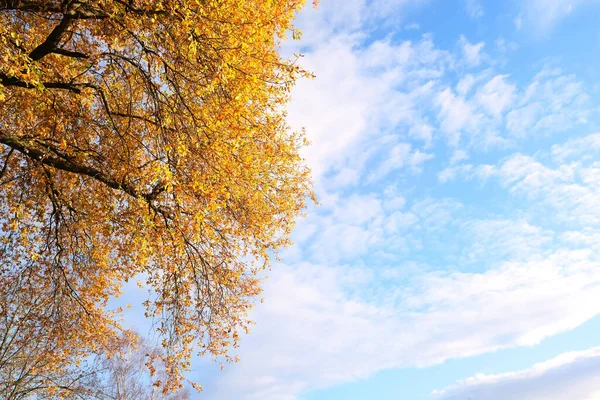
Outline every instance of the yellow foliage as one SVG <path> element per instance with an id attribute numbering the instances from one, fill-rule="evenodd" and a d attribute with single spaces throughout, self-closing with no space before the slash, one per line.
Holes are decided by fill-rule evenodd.
<path id="1" fill-rule="evenodd" d="M 168 379 L 164 390 L 177 389 L 195 346 L 204 354 L 228 358 L 227 349 L 237 345 L 238 331 L 248 330 L 247 312 L 260 289 L 256 276 L 270 252 L 287 243 L 287 237 L 308 196 L 312 196 L 308 172 L 297 152 L 306 143 L 302 134 L 291 132 L 286 124 L 284 108 L 290 88 L 299 77 L 310 76 L 292 60 L 283 60 L 276 50 L 305 0 L 86 0 L 33 2 L 24 0 L 0 3 L 0 288 L 20 287 L 19 307 L 0 307 L 0 320 L 24 310 L 36 310 L 35 327 L 56 344 L 44 368 L 62 368 L 64 361 L 98 351 L 108 353 L 119 331 L 117 313 L 106 311 L 107 301 L 120 293 L 122 283 L 142 273 L 154 296 L 145 305 L 165 340 Z M 6 300 L 15 295 L 0 291 Z"/>

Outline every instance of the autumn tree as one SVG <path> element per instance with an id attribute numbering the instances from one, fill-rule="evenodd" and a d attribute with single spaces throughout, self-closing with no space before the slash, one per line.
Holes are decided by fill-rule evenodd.
<path id="1" fill-rule="evenodd" d="M 33 350 L 28 353 L 49 374 L 63 372 L 68 364 L 94 353 L 109 352 L 120 331 L 117 311 L 107 311 L 107 301 L 120 294 L 122 283 L 141 275 L 153 296 L 145 303 L 147 316 L 154 319 L 165 350 L 159 357 L 168 372 L 165 390 L 180 388 L 194 348 L 204 355 L 229 359 L 228 349 L 236 346 L 239 333 L 248 329 L 247 312 L 260 289 L 256 273 L 266 266 L 273 251 L 287 243 L 288 234 L 311 192 L 308 172 L 297 152 L 304 143 L 303 135 L 290 131 L 285 122 L 285 104 L 295 79 L 308 75 L 292 60 L 282 59 L 277 49 L 304 0 L 66 0 L 60 1 L 0 0 L 0 287 L 17 290 L 3 294 L 10 303 L 0 308 L 0 326 L 15 345 L 40 334 L 52 357 Z"/>
<path id="2" fill-rule="evenodd" d="M 25 298 L 30 294 L 20 289 L 22 282 L 9 282 L 3 280 L 0 290 L 0 349 L 0 398 L 6 400 L 18 400 L 28 398 L 34 395 L 38 399 L 67 396 L 71 398 L 85 399 L 90 397 L 92 385 L 90 384 L 99 369 L 78 358 L 81 352 L 63 347 L 55 338 L 59 337 L 65 327 L 53 323 L 52 317 L 56 311 L 50 299 L 39 297 L 33 299 Z M 115 345 L 123 346 L 118 339 Z"/>

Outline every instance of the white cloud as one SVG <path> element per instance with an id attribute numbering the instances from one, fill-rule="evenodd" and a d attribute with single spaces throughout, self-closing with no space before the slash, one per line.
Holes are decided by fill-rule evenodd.
<path id="1" fill-rule="evenodd" d="M 434 158 L 434 155 L 430 153 L 426 153 L 416 149 L 410 157 L 409 164 L 413 172 L 421 172 L 425 162 Z"/>
<path id="2" fill-rule="evenodd" d="M 521 0 L 521 7 L 522 11 L 515 23 L 518 30 L 521 27 L 524 19 L 537 33 L 544 34 L 561 20 L 571 14 L 576 8 L 597 2 L 597 0 Z"/>
<path id="3" fill-rule="evenodd" d="M 548 361 L 536 364 L 525 370 L 491 375 L 479 374 L 444 389 L 435 391 L 431 393 L 438 398 L 446 400 L 472 398 L 477 399 L 496 400 L 515 399 L 544 400 L 548 399 L 557 400 L 595 400 L 600 398 L 600 346 L 583 351 L 570 352 L 562 354 Z"/>
<path id="4" fill-rule="evenodd" d="M 597 200 L 600 196 L 600 162 L 595 161 L 600 150 L 600 142 L 597 133 L 569 140 L 565 143 L 553 145 L 551 152 L 546 153 L 542 152 L 535 157 L 516 153 L 508 157 L 495 165 L 489 164 L 476 165 L 466 164 L 451 164 L 438 174 L 438 182 L 445 183 L 461 177 L 466 181 L 476 178 L 484 182 L 492 177 L 497 178 L 503 188 L 507 189 L 510 194 L 526 201 L 520 203 L 518 210 L 545 220 L 580 228 L 600 226 L 600 204 Z"/>
<path id="5" fill-rule="evenodd" d="M 359 183 L 361 175 L 361 171 L 356 168 L 340 167 L 333 176 L 329 179 L 327 179 L 325 185 L 330 188 L 337 189 L 349 186 L 353 186 Z"/>
<path id="6" fill-rule="evenodd" d="M 468 74 L 463 77 L 460 80 L 456 87 L 456 90 L 458 94 L 462 96 L 466 96 L 470 91 L 473 86 L 476 82 L 476 80 L 472 74 Z"/>
<path id="7" fill-rule="evenodd" d="M 563 75 L 561 71 L 545 68 L 535 76 L 532 83 L 519 95 L 520 101 L 516 108 L 508 113 L 506 119 L 506 127 L 512 136 L 522 136 L 536 134 L 545 135 L 570 129 L 579 124 L 585 124 L 592 110 L 589 105 L 589 98 L 585 91 L 581 82 L 573 75 Z"/>
<path id="8" fill-rule="evenodd" d="M 404 11 L 408 11 L 428 2 L 428 0 L 373 0 L 369 1 L 361 0 L 330 0 L 319 2 L 317 10 L 307 5 L 295 21 L 295 25 L 308 34 L 303 37 L 303 44 L 308 45 L 317 45 L 335 36 L 358 33 L 362 35 L 361 31 L 367 26 L 373 23 L 392 25 L 402 22 L 406 14 Z M 419 24 L 411 23 L 412 27 Z"/>
<path id="9" fill-rule="evenodd" d="M 518 217 L 474 219 L 461 211 L 466 207 L 454 200 L 429 198 L 408 203 L 395 186 L 387 186 L 383 195 L 377 193 L 329 196 L 324 205 L 305 221 L 312 226 L 305 232 L 310 241 L 305 249 L 311 262 L 275 266 L 265 288 L 265 302 L 252 314 L 258 325 L 242 342 L 240 363 L 229 367 L 207 394 L 209 398 L 250 400 L 295 399 L 307 391 L 364 378 L 384 369 L 433 365 L 448 359 L 466 357 L 516 346 L 531 346 L 550 336 L 567 331 L 600 314 L 600 248 L 592 215 L 600 215 L 594 183 L 583 181 L 583 172 L 600 167 L 592 161 L 553 166 L 540 155 L 535 157 L 515 153 L 497 165 L 471 166 L 465 175 L 494 178 L 514 196 L 526 196 L 525 206 L 547 213 L 550 206 L 552 219 L 562 220 L 572 228 L 561 232 L 533 223 L 530 213 L 513 210 Z M 399 261 L 398 255 L 420 248 L 429 253 L 452 249 L 454 244 L 460 245 L 454 255 L 458 265 L 429 266 Z M 572 158 L 578 142 L 570 141 L 554 152 Z M 463 392 L 463 383 L 439 393 L 448 396 Z M 464 272 L 472 262 L 485 265 L 479 272 Z M 450 244 L 439 248 L 432 245 L 438 236 Z M 457 163 L 467 155 L 455 152 Z M 482 387 L 480 381 L 464 390 Z M 498 398 L 536 398 L 516 395 Z M 391 147 L 385 140 L 380 145 Z"/>
<path id="10" fill-rule="evenodd" d="M 558 251 L 544 259 L 524 262 L 507 262 L 485 273 L 431 273 L 423 276 L 401 292 L 395 291 L 393 282 L 386 284 L 374 275 L 376 271 L 366 269 L 303 264 L 300 268 L 277 266 L 266 286 L 265 303 L 258 308 L 254 316 L 258 324 L 250 336 L 244 339 L 240 363 L 229 368 L 219 379 L 216 399 L 295 399 L 301 392 L 366 377 L 383 369 L 406 366 L 423 366 L 439 363 L 449 358 L 469 356 L 517 345 L 530 346 L 551 335 L 571 329 L 599 313 L 600 274 L 597 259 L 587 251 Z"/>
<path id="11" fill-rule="evenodd" d="M 499 169 L 498 173 L 505 185 L 510 187 L 512 191 L 524 193 L 530 195 L 536 195 L 542 191 L 557 183 L 570 181 L 573 177 L 573 170 L 567 166 L 556 169 L 549 168 L 530 156 L 526 156 L 519 154 L 515 154 L 502 163 Z"/>
<path id="12" fill-rule="evenodd" d="M 395 42 L 388 38 L 364 44 L 358 35 L 338 34 L 310 47 L 303 62 L 306 68 L 315 72 L 317 80 L 301 81 L 293 93 L 293 100 L 289 107 L 289 124 L 296 129 L 305 128 L 313 144 L 304 154 L 313 171 L 318 186 L 332 188 L 358 185 L 365 178 L 372 181 L 384 177 L 392 171 L 407 167 L 415 174 L 421 171 L 423 163 L 434 156 L 429 151 L 440 136 L 452 147 L 462 146 L 471 151 L 486 151 L 490 149 L 512 147 L 520 139 L 540 135 L 546 136 L 585 124 L 592 112 L 583 84 L 573 75 L 563 74 L 560 70 L 545 68 L 526 85 L 514 83 L 507 74 L 499 74 L 488 68 L 476 73 L 466 73 L 460 66 L 491 65 L 495 62 L 482 52 L 485 43 L 472 44 L 462 35 L 460 39 L 460 55 L 436 48 L 430 35 L 423 35 L 422 40 Z M 380 141 L 381 131 L 396 138 L 393 145 L 385 150 L 393 156 L 390 162 L 384 164 Z M 406 153 L 408 138 L 421 141 L 423 148 L 419 150 L 413 141 L 411 151 L 416 152 L 412 162 Z M 365 167 L 379 157 L 377 173 L 364 174 Z M 325 185 L 322 181 L 324 174 L 329 174 Z"/>
<path id="13" fill-rule="evenodd" d="M 429 234 L 434 231 L 441 231 L 454 219 L 458 217 L 455 214 L 458 210 L 462 208 L 462 204 L 454 199 L 446 198 L 441 199 L 433 198 L 425 198 L 425 199 L 415 202 L 411 208 L 412 212 L 419 217 L 419 227 Z"/>
<path id="14" fill-rule="evenodd" d="M 520 13 L 513 21 L 514 25 L 516 30 L 519 31 L 521 30 L 523 19 L 523 17 Z"/>
<path id="15" fill-rule="evenodd" d="M 506 56 L 508 52 L 517 50 L 520 47 L 517 43 L 512 41 L 508 42 L 503 38 L 499 37 L 495 42 L 496 47 L 498 51 L 499 51 L 501 56 L 505 57 Z M 505 60 L 502 60 L 504 65 Z"/>
<path id="16" fill-rule="evenodd" d="M 468 16 L 474 19 L 481 18 L 485 13 L 485 11 L 482 5 L 479 0 L 466 0 L 466 5 L 465 3 L 466 11 Z"/>
<path id="17" fill-rule="evenodd" d="M 460 165 L 452 165 L 444 169 L 438 173 L 438 181 L 441 183 L 446 183 L 454 180 L 458 176 L 463 176 L 467 175 L 473 169 L 472 165 L 466 164 Z"/>
<path id="18" fill-rule="evenodd" d="M 315 80 L 301 80 L 293 91 L 294 101 L 290 104 L 288 121 L 295 130 L 305 126 L 308 137 L 312 144 L 305 152 L 305 157 L 317 178 L 336 163 L 351 144 L 359 139 L 365 133 L 370 121 L 370 105 L 381 95 L 379 86 L 370 78 L 362 74 L 357 56 L 353 51 L 354 44 L 351 38 L 337 38 L 321 46 L 313 53 L 307 54 L 304 65 L 319 77 Z"/>
<path id="19" fill-rule="evenodd" d="M 531 224 L 527 220 L 489 219 L 487 220 L 474 220 L 463 223 L 461 229 L 463 239 L 467 243 L 463 249 L 461 257 L 461 265 L 478 261 L 507 260 L 526 260 L 537 257 L 543 254 L 543 249 L 553 243 L 553 232 Z"/>
<path id="20" fill-rule="evenodd" d="M 408 143 L 398 143 L 392 145 L 386 155 L 382 160 L 380 164 L 369 176 L 369 180 L 374 181 L 382 179 L 388 174 L 393 171 L 403 167 L 408 162 L 411 157 L 412 146 Z"/>
<path id="21" fill-rule="evenodd" d="M 381 201 L 375 195 L 369 194 L 363 194 L 359 195 L 352 195 L 337 203 L 332 211 L 331 216 L 335 222 L 339 222 L 357 225 L 360 225 L 366 223 L 379 216 L 381 216 L 383 211 Z"/>
<path id="22" fill-rule="evenodd" d="M 409 129 L 409 136 L 414 139 L 423 141 L 425 148 L 429 148 L 431 146 L 433 137 L 434 128 L 430 124 L 426 123 L 418 123 L 416 124 L 412 124 Z"/>
<path id="23" fill-rule="evenodd" d="M 567 164 L 562 164 L 557 167 L 547 166 L 532 157 L 520 155 L 514 155 L 501 164 L 496 172 L 504 185 L 515 195 L 524 196 L 535 204 L 532 211 L 539 213 L 550 213 L 553 220 L 579 227 L 596 226 L 600 225 L 600 204 L 597 200 L 600 195 L 600 188 L 597 179 L 600 175 L 600 164 L 594 162 L 588 165 L 581 162 L 574 162 Z"/>
<path id="24" fill-rule="evenodd" d="M 387 234 L 395 233 L 404 232 L 414 225 L 419 221 L 419 218 L 413 214 L 409 212 L 394 212 L 386 217 L 385 222 L 384 228 Z"/>
<path id="25" fill-rule="evenodd" d="M 586 159 L 600 152 L 600 134 L 592 134 L 586 136 L 568 140 L 565 144 L 556 144 L 552 146 L 552 156 L 559 162 L 563 162 L 568 159 L 579 158 L 586 155 Z"/>
<path id="26" fill-rule="evenodd" d="M 348 224 L 334 224 L 321 228 L 323 229 L 318 238 L 319 240 L 309 250 L 312 258 L 321 262 L 330 263 L 334 263 L 353 260 L 367 253 L 374 243 L 380 239 L 380 235 L 375 230 L 372 226 L 366 227 Z"/>
<path id="27" fill-rule="evenodd" d="M 494 74 L 492 70 L 488 69 L 476 74 L 461 74 L 454 91 L 451 87 L 444 86 L 433 99 L 434 105 L 437 109 L 437 120 L 440 127 L 433 127 L 443 135 L 450 146 L 457 146 L 461 144 L 473 151 L 486 151 L 493 148 L 507 148 L 514 147 L 518 141 L 537 136 L 550 136 L 557 133 L 571 130 L 578 126 L 584 126 L 593 112 L 589 97 L 585 90 L 582 82 L 573 75 L 564 74 L 561 70 L 544 68 L 526 85 L 519 85 L 511 80 L 508 74 Z"/>
<path id="28" fill-rule="evenodd" d="M 318 182 L 325 173 L 333 169 L 345 170 L 344 174 L 337 173 L 339 180 L 329 182 L 335 186 L 352 185 L 360 176 L 361 163 L 371 156 L 364 151 L 364 147 L 372 147 L 382 129 L 405 129 L 411 137 L 423 141 L 426 148 L 432 145 L 434 128 L 428 121 L 425 111 L 436 80 L 443 76 L 446 66 L 453 61 L 449 53 L 435 48 L 430 39 L 426 37 L 417 42 L 405 41 L 397 44 L 386 41 L 376 41 L 365 47 L 361 47 L 357 37 L 341 35 L 330 39 L 308 52 L 303 60 L 304 66 L 316 74 L 317 79 L 300 81 L 293 92 L 293 100 L 289 106 L 288 122 L 295 129 L 305 128 L 312 146 L 305 150 L 304 155 Z M 403 165 L 409 165 L 414 173 L 419 171 L 423 162 L 432 157 L 423 151 L 415 149 L 409 160 L 402 161 L 401 145 L 396 145 L 394 163 L 386 173 Z M 345 157 L 356 147 L 360 147 L 362 159 Z"/>
<path id="29" fill-rule="evenodd" d="M 406 201 L 405 197 L 401 195 L 391 192 L 389 193 L 386 193 L 385 198 L 383 204 L 384 209 L 389 212 L 389 211 L 393 211 L 398 210 L 404 208 Z"/>
<path id="30" fill-rule="evenodd" d="M 388 143 L 388 139 L 393 139 L 384 137 L 383 142 L 390 148 L 386 151 L 384 151 L 378 166 L 368 175 L 368 182 L 375 182 L 381 180 L 391 173 L 406 167 L 413 173 L 417 173 L 421 172 L 425 162 L 434 158 L 433 154 L 427 153 L 417 149 L 413 149 L 411 144 L 407 143 Z M 381 141 L 375 145 L 378 147 L 383 147 Z"/>
<path id="31" fill-rule="evenodd" d="M 479 42 L 474 44 L 470 43 L 466 37 L 461 35 L 459 42 L 460 47 L 461 46 L 464 59 L 465 62 L 468 67 L 475 67 L 479 65 L 482 61 L 485 56 L 482 52 L 483 47 L 485 46 L 485 42 Z"/>
<path id="32" fill-rule="evenodd" d="M 509 75 L 497 75 L 478 89 L 477 93 L 475 95 L 475 101 L 491 115 L 496 118 L 500 118 L 506 109 L 513 104 L 516 88 L 514 84 L 507 83 L 505 80 Z"/>
<path id="33" fill-rule="evenodd" d="M 438 174 L 438 181 L 441 183 L 446 183 L 459 178 L 469 181 L 473 179 L 477 179 L 484 182 L 491 177 L 497 175 L 497 168 L 495 165 L 485 164 L 475 166 L 470 164 L 451 164 L 451 165 L 442 170 Z"/>
<path id="34" fill-rule="evenodd" d="M 448 143 L 452 146 L 457 146 L 460 140 L 462 130 L 476 130 L 478 124 L 481 117 L 475 110 L 473 106 L 463 98 L 454 94 L 451 88 L 447 88 L 438 94 L 436 101 L 440 108 L 438 117 L 440 121 L 440 127 L 447 136 Z"/>
<path id="35" fill-rule="evenodd" d="M 560 236 L 560 240 L 566 243 L 570 246 L 576 248 L 584 248 L 598 250 L 600 247 L 600 232 L 594 229 L 589 228 L 585 228 L 577 231 L 569 231 L 563 232 Z"/>
<path id="36" fill-rule="evenodd" d="M 301 252 L 303 259 L 318 263 L 330 263 L 334 264 L 363 262 L 372 266 L 376 264 L 383 265 L 397 258 L 397 254 L 402 254 L 420 247 L 423 236 L 443 233 L 447 226 L 461 208 L 461 204 L 451 199 L 437 199 L 429 198 L 416 202 L 407 208 L 405 197 L 399 194 L 394 186 L 388 186 L 382 193 L 358 194 L 328 199 L 327 203 L 310 213 L 307 219 L 300 224 L 300 243 L 304 242 L 304 223 L 310 225 L 310 241 L 303 244 Z M 292 253 L 293 260 L 297 260 L 300 254 Z"/>
<path id="37" fill-rule="evenodd" d="M 477 166 L 474 170 L 474 177 L 475 177 L 485 182 L 488 178 L 494 175 L 495 171 L 495 167 L 492 165 L 486 164 L 485 164 Z"/>
<path id="38" fill-rule="evenodd" d="M 450 164 L 453 165 L 461 161 L 463 161 L 469 158 L 468 153 L 464 150 L 460 149 L 456 149 L 453 153 L 450 159 Z"/>

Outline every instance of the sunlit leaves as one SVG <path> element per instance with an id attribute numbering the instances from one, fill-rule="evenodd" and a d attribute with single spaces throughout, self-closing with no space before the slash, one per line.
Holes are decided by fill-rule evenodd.
<path id="1" fill-rule="evenodd" d="M 256 276 L 273 250 L 285 244 L 294 220 L 311 194 L 309 177 L 297 150 L 305 143 L 302 135 L 288 130 L 283 109 L 295 80 L 308 74 L 293 61 L 282 60 L 276 49 L 303 1 L 224 0 L 216 1 L 189 0 L 133 1 L 102 0 L 63 2 L 0 2 L 0 194 L 0 287 L 20 287 L 22 308 L 1 308 L 0 318 L 22 318 L 22 310 L 36 309 L 49 319 L 39 321 L 29 335 L 42 334 L 51 339 L 65 361 L 99 350 L 108 351 L 119 330 L 116 313 L 106 311 L 107 301 L 120 293 L 122 282 L 141 275 L 150 291 L 146 314 L 154 318 L 166 351 L 163 358 L 168 374 L 164 390 L 177 389 L 195 347 L 203 354 L 230 359 L 229 350 L 237 345 L 239 332 L 248 330 L 247 312 L 260 288 Z M 1 292 L 3 303 L 15 294 Z"/>

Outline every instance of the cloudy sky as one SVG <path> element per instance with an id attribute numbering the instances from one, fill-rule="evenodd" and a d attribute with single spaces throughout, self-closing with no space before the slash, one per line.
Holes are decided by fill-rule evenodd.
<path id="1" fill-rule="evenodd" d="M 252 314 L 257 324 L 238 351 L 241 361 L 221 371 L 210 362 L 196 361 L 191 377 L 206 387 L 198 398 L 210 400 L 521 399 L 600 399 L 600 197 L 600 28 L 600 0 L 323 0 L 316 11 L 309 6 L 299 17 L 296 25 L 305 32 L 300 42 L 286 44 L 281 51 L 304 53 L 303 64 L 318 77 L 298 84 L 289 111 L 289 124 L 298 129 L 305 127 L 312 145 L 304 154 L 312 169 L 320 206 L 311 208 L 294 233 L 295 246 L 284 252 L 282 263 L 275 265 L 265 286 L 264 300 Z"/>

